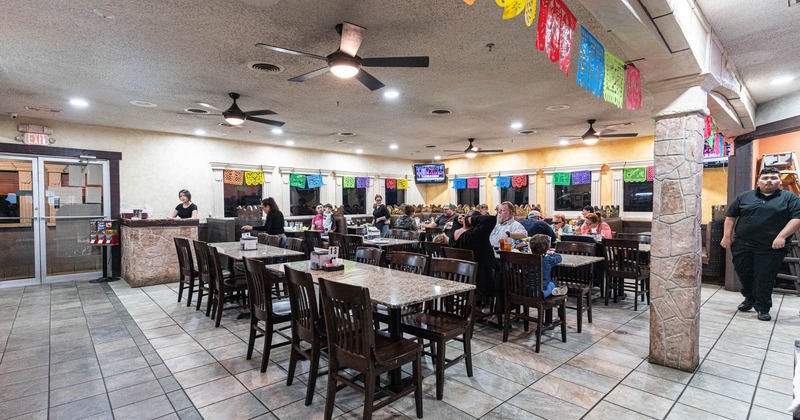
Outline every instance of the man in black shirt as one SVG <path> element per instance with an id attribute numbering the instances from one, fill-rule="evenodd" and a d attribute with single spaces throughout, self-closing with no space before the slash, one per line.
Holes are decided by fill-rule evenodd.
<path id="1" fill-rule="evenodd" d="M 731 249 L 734 266 L 742 284 L 741 292 L 746 299 L 737 307 L 741 311 L 748 311 L 754 307 L 758 313 L 757 319 L 768 322 L 771 318 L 769 311 L 772 305 L 771 296 L 775 279 L 788 249 L 787 238 L 791 237 L 800 227 L 800 198 L 792 192 L 780 189 L 781 182 L 779 169 L 765 168 L 760 171 L 756 189 L 744 192 L 738 196 L 728 208 L 724 225 L 724 233 L 720 245 L 727 249 Z"/>
<path id="2" fill-rule="evenodd" d="M 445 204 L 443 207 L 443 213 L 439 216 L 432 222 L 424 226 L 426 227 L 435 228 L 439 228 L 447 230 L 452 226 L 454 220 L 456 219 L 457 215 L 453 209 L 454 206 L 450 204 Z"/>
<path id="3" fill-rule="evenodd" d="M 556 240 L 556 235 L 550 225 L 543 221 L 542 218 L 541 212 L 537 210 L 533 210 L 528 213 L 527 219 L 521 220 L 520 222 L 526 230 L 529 237 L 531 237 L 537 234 L 543 234 L 550 237 L 552 246 L 555 246 Z"/>

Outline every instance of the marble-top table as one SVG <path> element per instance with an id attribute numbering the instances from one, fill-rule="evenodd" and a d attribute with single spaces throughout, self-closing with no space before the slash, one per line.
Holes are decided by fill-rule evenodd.
<path id="1" fill-rule="evenodd" d="M 366 238 L 363 242 L 364 245 L 369 246 L 377 247 L 382 249 L 387 247 L 400 246 L 414 244 L 418 244 L 420 241 L 412 240 L 389 238 L 379 238 L 381 239 L 366 240 Z"/>
<path id="2" fill-rule="evenodd" d="M 644 244 L 640 243 L 639 246 L 639 251 L 642 252 L 650 253 L 650 250 L 651 244 Z"/>
<path id="3" fill-rule="evenodd" d="M 557 266 L 561 266 L 574 268 L 592 264 L 602 261 L 604 261 L 604 257 L 592 256 L 577 255 L 567 254 L 561 254 L 562 260 Z"/>
<path id="4" fill-rule="evenodd" d="M 208 245 L 216 247 L 218 253 L 240 262 L 244 257 L 265 260 L 272 260 L 284 257 L 300 258 L 306 255 L 302 252 L 261 244 L 259 243 L 256 250 L 242 250 L 239 242 L 222 242 L 218 243 L 211 243 Z"/>

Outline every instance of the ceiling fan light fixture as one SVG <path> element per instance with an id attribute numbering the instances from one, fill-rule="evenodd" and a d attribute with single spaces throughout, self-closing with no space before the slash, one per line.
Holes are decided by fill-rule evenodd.
<path id="1" fill-rule="evenodd" d="M 593 145 L 598 143 L 599 141 L 599 137 L 595 136 L 585 136 L 583 139 L 583 143 L 587 145 Z"/>
<path id="2" fill-rule="evenodd" d="M 330 67 L 330 71 L 337 77 L 345 79 L 354 77 L 359 71 L 359 68 L 353 63 L 349 61 L 342 60 L 340 61 L 335 61 L 331 62 Z"/>
<path id="3" fill-rule="evenodd" d="M 244 116 L 235 115 L 231 113 L 226 113 L 223 115 L 226 122 L 231 125 L 237 126 L 243 124 L 245 120 L 244 121 Z"/>
<path id="4" fill-rule="evenodd" d="M 465 155 L 466 157 L 471 159 L 476 157 L 477 156 L 477 152 L 474 150 L 470 149 L 465 152 Z"/>

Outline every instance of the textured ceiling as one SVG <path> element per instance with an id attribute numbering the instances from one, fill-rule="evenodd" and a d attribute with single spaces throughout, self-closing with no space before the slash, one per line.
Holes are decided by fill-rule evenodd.
<path id="1" fill-rule="evenodd" d="M 586 119 L 597 118 L 597 130 L 612 124 L 633 123 L 616 127 L 617 131 L 652 135 L 652 98 L 646 93 L 643 111 L 621 110 L 574 85 L 578 49 L 574 47 L 569 78 L 535 48 L 535 28 L 525 26 L 522 16 L 504 22 L 494 1 L 480 0 L 470 7 L 460 0 L 354 1 L 343 0 L 135 1 L 105 0 L 101 2 L 36 0 L 15 3 L 6 10 L 0 32 L 0 112 L 79 123 L 186 134 L 203 128 L 209 136 L 273 144 L 294 140 L 295 147 L 336 149 L 348 153 L 360 148 L 368 154 L 427 160 L 447 149 L 464 150 L 467 137 L 475 137 L 479 147 L 509 151 L 556 146 L 559 135 L 584 133 Z M 373 93 L 355 80 L 340 80 L 329 74 L 301 83 L 288 82 L 290 78 L 324 66 L 324 62 L 254 47 L 260 42 L 325 56 L 338 48 L 339 38 L 333 27 L 345 20 L 368 28 L 358 55 L 365 57 L 430 55 L 430 68 L 370 68 L 370 73 L 388 86 Z M 228 91 L 242 94 L 239 104 L 244 111 L 267 108 L 279 113 L 269 118 L 286 122 L 283 135 L 271 134 L 270 127 L 248 121 L 243 128 L 220 127 L 221 117 L 183 114 L 203 101 L 225 110 L 229 105 Z M 744 33 L 727 35 L 723 26 L 717 30 L 722 42 L 731 41 L 731 56 L 747 82 L 765 76 L 757 57 L 762 48 L 748 47 Z M 626 60 L 625 51 L 577 0 L 565 1 L 576 16 L 611 51 Z M 272 63 L 284 69 L 279 73 L 256 72 L 248 67 L 253 62 Z M 619 6 L 619 0 L 591 0 L 592 10 Z M 75 109 L 66 102 L 75 96 L 87 99 L 91 105 L 85 109 Z M 767 88 L 753 92 L 758 102 L 778 94 Z M 398 89 L 400 97 L 390 102 L 381 94 L 390 88 Z M 158 105 L 152 109 L 133 106 L 129 101 L 147 101 Z M 544 110 L 547 106 L 566 104 L 571 109 L 556 112 Z M 31 111 L 27 107 L 62 109 L 62 113 Z M 453 113 L 444 117 L 431 114 L 434 109 L 448 109 Z M 508 126 L 515 121 L 523 122 L 523 128 L 514 130 Z M 102 18 L 97 8 L 114 15 L 113 19 Z M 534 135 L 515 134 L 524 129 L 536 130 Z M 357 133 L 354 137 L 337 136 L 340 131 Z M 398 151 L 388 150 L 391 142 L 401 145 Z M 721 13 L 716 6 L 708 14 Z M 736 0 L 744 8 L 748 1 Z"/>

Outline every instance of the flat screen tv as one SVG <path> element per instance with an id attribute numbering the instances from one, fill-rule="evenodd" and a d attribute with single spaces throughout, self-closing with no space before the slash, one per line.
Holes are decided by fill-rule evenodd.
<path id="1" fill-rule="evenodd" d="M 446 183 L 445 164 L 414 164 L 415 176 L 415 181 L 417 184 L 434 183 Z"/>

